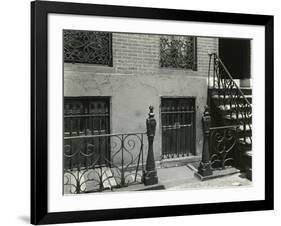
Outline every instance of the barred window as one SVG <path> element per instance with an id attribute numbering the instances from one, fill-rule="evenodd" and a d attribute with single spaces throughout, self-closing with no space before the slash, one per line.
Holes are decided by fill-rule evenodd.
<path id="1" fill-rule="evenodd" d="M 64 128 L 65 136 L 73 136 L 92 134 L 103 134 L 109 132 L 109 98 L 81 97 L 64 97 Z"/>
<path id="2" fill-rule="evenodd" d="M 87 31 L 65 30 L 63 31 L 64 51 L 64 62 L 79 63 L 83 63 L 105 65 L 112 66 L 112 34 L 108 32 Z"/>
<path id="3" fill-rule="evenodd" d="M 64 138 L 82 136 L 82 137 L 94 135 L 109 134 L 110 132 L 110 119 L 109 98 L 103 97 L 64 97 Z M 101 139 L 100 137 L 84 139 L 64 139 L 64 169 L 70 169 L 83 167 L 87 167 L 93 164 L 93 161 L 99 160 L 99 164 L 106 164 L 106 159 L 110 158 L 110 138 L 106 136 Z M 97 148 L 98 151 L 93 151 Z"/>
<path id="4" fill-rule="evenodd" d="M 160 66 L 164 68 L 177 68 L 197 70 L 197 53 L 196 49 L 197 49 L 196 37 L 188 36 L 176 36 L 170 35 L 172 36 L 161 36 L 160 39 Z"/>

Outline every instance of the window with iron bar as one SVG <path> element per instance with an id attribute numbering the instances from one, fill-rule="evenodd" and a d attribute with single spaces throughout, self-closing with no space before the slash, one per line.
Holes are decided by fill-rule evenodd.
<path id="1" fill-rule="evenodd" d="M 64 58 L 64 62 L 73 63 L 82 63 L 103 65 L 112 66 L 112 33 L 107 32 L 93 31 L 86 31 L 68 30 L 64 30 L 63 33 Z"/>
<path id="2" fill-rule="evenodd" d="M 64 135 L 67 136 L 93 135 L 102 134 L 108 134 L 110 129 L 109 126 L 109 98 L 81 97 L 64 97 Z"/>
<path id="3" fill-rule="evenodd" d="M 164 68 L 168 68 L 187 69 L 197 70 L 197 38 L 192 36 L 177 36 L 171 35 L 169 36 L 161 36 L 160 39 L 160 67 Z"/>

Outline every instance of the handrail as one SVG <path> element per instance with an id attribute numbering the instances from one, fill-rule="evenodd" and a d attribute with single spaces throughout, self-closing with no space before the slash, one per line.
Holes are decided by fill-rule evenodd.
<path id="1" fill-rule="evenodd" d="M 251 106 L 252 106 L 250 102 L 248 100 L 243 93 L 240 88 L 235 81 L 226 67 L 222 61 L 216 53 L 212 53 L 219 61 L 223 67 L 227 74 L 234 84 L 240 93 L 243 97 L 244 99 L 247 103 L 248 104 Z"/>
<path id="2" fill-rule="evenodd" d="M 217 54 L 218 53 L 212 52 L 214 53 L 209 53 L 209 64 L 213 59 L 213 69 L 214 67 L 213 76 L 213 85 L 208 86 L 208 90 L 218 88 L 218 89 L 222 88 L 222 97 L 218 92 L 218 101 L 217 105 L 223 104 L 230 103 L 229 111 L 224 113 L 224 116 L 228 116 L 232 119 L 236 119 L 236 123 L 243 123 L 243 129 L 244 133 L 243 137 L 245 141 L 248 136 L 246 133 L 246 126 L 249 126 L 251 132 L 251 122 L 248 122 L 247 118 L 251 117 L 251 109 L 252 105 L 246 97 L 240 88 L 234 80 L 232 76 L 222 61 Z M 235 89 L 235 93 L 229 95 L 230 101 L 226 100 L 227 95 L 228 91 L 231 91 Z M 248 110 L 241 113 L 240 109 L 245 107 L 249 107 L 250 111 Z M 239 116 L 240 112 L 242 116 L 243 121 L 239 120 Z M 210 95 L 208 91 L 208 101 L 210 101 Z M 232 107 L 234 102 L 234 106 L 238 105 L 238 108 Z M 210 79 L 210 76 L 208 72 L 208 79 Z M 222 72 L 223 71 L 225 76 L 222 76 Z M 243 102 L 239 101 L 242 100 Z M 221 86 L 222 83 L 222 87 Z"/>
<path id="3" fill-rule="evenodd" d="M 91 135 L 75 136 L 68 136 L 63 138 L 66 140 L 71 139 L 75 139 L 90 138 L 105 137 L 118 136 L 125 135 L 123 136 L 136 135 L 143 135 L 147 133 L 145 132 L 132 132 L 128 133 L 121 133 L 105 134 L 101 134 Z"/>
<path id="4" fill-rule="evenodd" d="M 209 102 L 209 93 L 210 79 L 210 75 L 211 63 L 211 59 L 212 53 L 208 53 L 210 60 L 209 58 L 208 72 L 207 87 L 207 105 L 208 107 L 210 103 Z"/>
<path id="5" fill-rule="evenodd" d="M 210 130 L 214 130 L 227 129 L 233 128 L 237 128 L 241 125 L 227 125 L 229 126 L 224 126 L 210 127 Z"/>

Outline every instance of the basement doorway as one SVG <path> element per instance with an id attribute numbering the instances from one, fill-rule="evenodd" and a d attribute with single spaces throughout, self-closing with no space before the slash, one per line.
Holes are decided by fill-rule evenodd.
<path id="1" fill-rule="evenodd" d="M 178 158 L 193 155 L 195 155 L 195 141 L 196 137 L 195 128 L 195 114 L 196 116 L 195 107 L 195 97 L 182 97 L 178 98 L 164 97 L 161 100 L 161 108 L 162 140 L 162 159 L 173 158 Z"/>

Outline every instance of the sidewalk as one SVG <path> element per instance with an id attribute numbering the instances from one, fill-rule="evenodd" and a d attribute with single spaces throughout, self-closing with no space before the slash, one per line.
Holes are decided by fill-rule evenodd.
<path id="1" fill-rule="evenodd" d="M 190 167 L 184 166 L 180 167 L 166 168 L 162 168 L 157 170 L 159 180 L 159 184 L 161 184 L 168 190 L 190 189 L 197 188 L 195 189 L 206 188 L 231 187 L 244 186 L 250 186 L 251 182 L 241 173 L 237 173 L 230 175 L 202 181 L 194 175 L 194 171 L 189 168 Z"/>
<path id="2" fill-rule="evenodd" d="M 236 173 L 234 174 L 201 181 L 198 177 L 194 175 L 195 171 L 191 169 L 187 166 L 178 166 L 180 167 L 160 168 L 157 169 L 158 180 L 158 184 L 147 186 L 143 184 L 129 185 L 131 186 L 115 189 L 112 191 L 121 192 L 137 191 L 158 190 L 174 190 L 199 189 L 220 188 L 225 188 L 243 186 L 251 186 L 251 182 L 246 178 L 244 174 L 240 173 Z"/>

